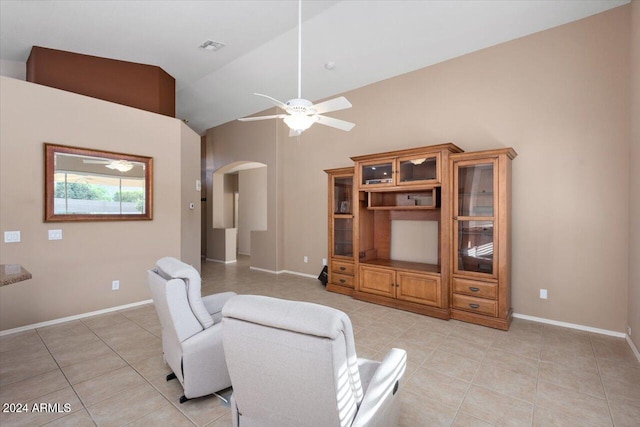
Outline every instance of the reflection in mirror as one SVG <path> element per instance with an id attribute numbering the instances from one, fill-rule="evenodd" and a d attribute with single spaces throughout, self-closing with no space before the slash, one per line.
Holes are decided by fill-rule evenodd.
<path id="1" fill-rule="evenodd" d="M 46 205 L 45 210 L 45 221 L 82 221 L 151 219 L 151 198 L 152 158 L 49 144 L 45 144 Z"/>

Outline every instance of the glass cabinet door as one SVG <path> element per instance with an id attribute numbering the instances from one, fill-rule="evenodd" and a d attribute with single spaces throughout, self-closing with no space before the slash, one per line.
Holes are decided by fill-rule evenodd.
<path id="1" fill-rule="evenodd" d="M 333 256 L 353 257 L 353 218 L 334 218 L 333 229 Z"/>
<path id="2" fill-rule="evenodd" d="M 457 215 L 460 217 L 493 217 L 494 211 L 494 168 L 493 162 L 463 166 L 456 167 L 457 177 Z"/>
<path id="3" fill-rule="evenodd" d="M 468 272 L 481 273 L 493 275 L 494 271 L 493 266 L 494 262 L 494 232 L 493 221 L 457 221 L 457 241 L 458 249 L 457 270 L 460 272 Z"/>
<path id="4" fill-rule="evenodd" d="M 393 185 L 393 167 L 394 163 L 392 159 L 388 161 L 380 161 L 376 163 L 363 164 L 361 167 L 361 186 L 380 186 Z"/>
<path id="5" fill-rule="evenodd" d="M 430 156 L 399 158 L 397 168 L 399 173 L 398 180 L 398 185 L 424 184 L 435 183 L 440 181 L 439 177 L 438 156 L 436 155 L 430 155 Z"/>
<path id="6" fill-rule="evenodd" d="M 334 214 L 351 214 L 352 210 L 351 201 L 353 193 L 353 178 L 350 176 L 346 177 L 335 177 L 333 181 L 333 210 Z"/>
<path id="7" fill-rule="evenodd" d="M 461 274 L 497 276 L 494 252 L 495 232 L 495 196 L 497 181 L 495 171 L 495 159 L 459 162 L 454 163 L 454 236 L 457 248 L 456 256 L 454 260 L 454 273 Z"/>

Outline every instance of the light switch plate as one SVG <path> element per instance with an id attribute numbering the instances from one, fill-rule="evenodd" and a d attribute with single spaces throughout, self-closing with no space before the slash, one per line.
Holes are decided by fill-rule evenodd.
<path id="1" fill-rule="evenodd" d="M 50 229 L 52 230 L 48 230 L 48 239 L 51 240 L 62 240 L 62 230 L 60 229 Z"/>
<path id="2" fill-rule="evenodd" d="M 201 182 L 200 180 L 196 180 L 196 191 L 201 191 Z"/>
<path id="3" fill-rule="evenodd" d="M 5 231 L 4 234 L 4 242 L 7 243 L 16 243 L 21 241 L 21 236 L 20 231 Z"/>

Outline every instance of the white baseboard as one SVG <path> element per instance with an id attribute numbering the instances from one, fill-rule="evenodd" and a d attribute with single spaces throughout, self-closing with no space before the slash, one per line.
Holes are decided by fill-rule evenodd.
<path id="1" fill-rule="evenodd" d="M 244 252 L 238 251 L 237 253 L 240 255 L 250 256 L 251 254 L 248 252 Z"/>
<path id="2" fill-rule="evenodd" d="M 215 262 L 220 263 L 227 264 L 236 263 L 237 261 L 238 260 L 225 261 L 213 259 L 207 258 L 205 258 L 205 261 Z"/>
<path id="3" fill-rule="evenodd" d="M 252 266 L 249 266 L 250 270 L 258 271 L 273 274 L 280 274 L 284 272 L 284 270 L 278 271 L 271 270 L 267 269 L 260 268 Z"/>
<path id="4" fill-rule="evenodd" d="M 576 324 L 537 317 L 526 315 L 521 314 L 513 313 L 513 317 L 536 322 L 541 323 L 549 324 L 557 326 L 591 332 L 621 338 L 625 338 L 626 334 L 622 332 L 618 332 Z"/>
<path id="5" fill-rule="evenodd" d="M 151 299 L 142 301 L 109 308 L 85 313 L 47 321 L 6 330 L 0 331 L 0 336 L 7 335 L 24 331 L 53 325 L 70 321 L 107 313 L 117 311 L 142 305 L 148 304 L 153 302 Z"/>
<path id="6" fill-rule="evenodd" d="M 628 334 L 626 334 L 626 340 L 639 362 L 640 362 L 640 352 L 633 342 Z"/>
<path id="7" fill-rule="evenodd" d="M 308 274 L 294 271 L 284 270 L 283 272 L 294 275 L 310 278 L 315 279 L 317 279 L 317 276 L 315 275 Z"/>
<path id="8" fill-rule="evenodd" d="M 283 273 L 295 275 L 310 278 L 316 279 L 318 277 L 317 276 L 304 273 L 287 270 L 281 270 L 277 271 L 259 268 L 257 267 L 250 266 L 250 269 L 253 270 L 258 271 L 265 272 L 278 275 Z"/>

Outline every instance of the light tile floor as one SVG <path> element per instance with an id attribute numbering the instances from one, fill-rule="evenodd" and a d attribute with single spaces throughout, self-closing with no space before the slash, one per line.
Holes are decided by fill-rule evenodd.
<path id="1" fill-rule="evenodd" d="M 287 274 L 277 275 L 249 270 L 247 258 L 243 258 L 236 266 L 203 262 L 203 295 L 230 290 L 244 294 L 258 294 L 324 304 L 345 311 L 353 320 L 358 356 L 380 360 L 391 347 L 399 347 L 408 350 L 408 367 L 403 379 L 401 422 L 403 426 L 474 426 L 507 425 L 540 426 L 640 426 L 640 365 L 625 340 L 515 319 L 510 330 L 505 332 L 455 321 L 444 321 L 354 300 L 348 297 L 327 292 L 317 280 Z M 177 381 L 165 382 L 169 370 L 162 360 L 159 322 L 152 304 L 135 308 L 0 337 L 0 403 L 8 403 L 60 403 L 60 412 L 0 413 L 0 425 L 57 426 L 231 426 L 230 410 L 215 397 L 206 397 L 178 404 L 182 389 Z M 63 404 L 69 404 L 70 412 L 64 412 Z"/>

